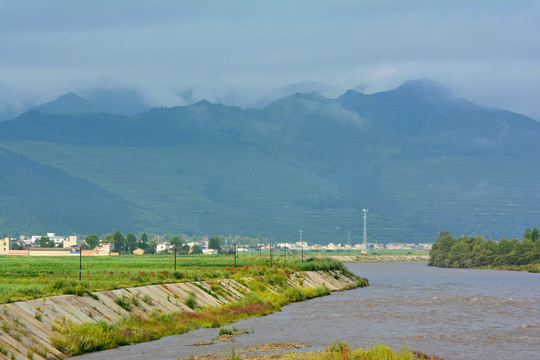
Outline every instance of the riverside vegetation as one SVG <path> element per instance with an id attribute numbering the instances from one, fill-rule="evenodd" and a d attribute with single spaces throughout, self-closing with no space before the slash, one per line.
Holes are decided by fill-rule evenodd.
<path id="1" fill-rule="evenodd" d="M 149 277 L 144 280 L 161 284 L 165 281 L 186 283 L 181 285 L 187 292 L 179 297 L 174 292 L 164 300 L 156 293 L 157 299 L 147 296 L 143 287 L 101 292 L 89 292 L 98 282 L 85 284 L 85 278 L 78 286 L 76 281 L 68 280 L 73 286 L 84 288 L 82 299 L 86 299 L 88 313 L 80 316 L 91 318 L 81 323 L 59 315 L 55 306 L 56 298 L 43 298 L 43 301 L 32 300 L 25 305 L 7 304 L 3 306 L 4 332 L 16 341 L 35 342 L 28 349 L 34 353 L 41 348 L 39 339 L 27 337 L 26 331 L 32 327 L 45 330 L 49 326 L 48 344 L 53 345 L 58 353 L 48 349 L 48 353 L 54 358 L 113 348 L 122 345 L 154 340 L 164 336 L 182 333 L 199 327 L 218 327 L 247 317 L 266 315 L 289 303 L 329 294 L 330 288 L 343 289 L 367 285 L 368 281 L 352 274 L 340 263 L 334 260 L 309 258 L 303 263 L 298 260 L 279 261 L 272 266 L 263 263 L 261 259 L 251 259 L 250 265 L 236 267 L 226 266 L 225 259 L 196 257 L 198 267 L 172 273 L 171 277 L 162 274 L 163 279 Z M 67 288 L 54 286 L 58 280 L 55 273 L 27 278 L 28 282 L 51 279 L 52 284 L 43 284 L 44 292 L 64 292 Z M 117 264 L 124 274 L 123 278 L 128 278 L 126 269 L 138 262 L 129 256 L 111 258 L 109 265 Z M 100 321 L 100 315 L 108 312 L 99 308 L 111 299 L 118 315 Z M 35 316 L 26 320 L 33 324 L 21 324 L 18 316 L 26 316 L 20 310 L 35 307 Z M 117 274 L 108 280 L 107 287 L 118 288 L 123 275 Z M 232 302 L 230 285 L 223 287 L 224 282 L 237 284 Z M 309 280 L 309 276 L 327 277 L 323 282 Z M 307 278 L 301 274 L 301 270 L 316 270 L 320 273 L 306 273 Z M 174 288 L 174 283 L 168 285 L 158 285 L 165 289 Z M 62 259 L 40 258 L 42 262 Z M 69 302 L 83 304 L 74 298 Z M 12 340 L 10 352 L 15 349 Z M 334 281 L 342 284 L 335 288 Z M 219 265 L 212 266 L 213 259 Z M 189 287 L 200 294 L 195 295 Z M 132 285 L 140 285 L 136 280 Z M 228 297 L 228 301 L 218 301 Z M 201 292 L 207 294 L 201 298 Z M 246 264 L 249 259 L 242 259 Z M 215 299 L 209 302 L 206 298 Z M 214 300 L 216 305 L 210 305 Z"/>
<path id="2" fill-rule="evenodd" d="M 486 240 L 481 236 L 463 236 L 456 239 L 449 233 L 445 231 L 440 232 L 437 242 L 434 243 L 430 252 L 430 259 L 428 265 L 442 267 L 467 268 L 487 268 L 513 270 L 522 270 L 536 273 L 540 272 L 540 232 L 537 227 L 525 231 L 522 241 L 516 239 L 508 240 L 504 238 L 499 241 Z"/>
<path id="3" fill-rule="evenodd" d="M 248 255 L 238 259 L 238 268 L 233 267 L 234 261 L 231 255 L 210 256 L 206 255 L 185 255 L 177 257 L 177 271 L 174 271 L 174 257 L 170 254 L 154 255 L 102 257 L 82 257 L 82 281 L 79 283 L 79 257 L 38 257 L 0 256 L 0 304 L 33 299 L 47 296 L 69 294 L 81 295 L 85 293 L 137 286 L 188 281 L 197 281 L 232 277 L 240 271 L 245 275 L 255 275 L 269 266 L 270 260 L 268 256 Z M 327 259 L 307 259 L 303 263 L 299 257 L 286 259 L 274 256 L 272 264 L 289 272 L 297 270 L 347 270 L 340 262 Z"/>
<path id="4" fill-rule="evenodd" d="M 348 344 L 340 341 L 337 341 L 327 346 L 324 351 L 309 351 L 287 352 L 276 353 L 267 351 L 293 348 L 296 349 L 307 346 L 303 344 L 265 344 L 262 346 L 238 350 L 233 349 L 230 356 L 226 359 L 237 360 L 246 359 L 269 360 L 271 359 L 276 360 L 390 360 L 444 360 L 436 356 L 431 356 L 413 350 L 404 345 L 401 351 L 392 348 L 384 344 L 372 344 L 368 346 L 356 349 L 352 349 Z M 223 355 L 217 354 L 185 358 L 191 360 L 205 360 L 224 359 Z M 259 351 L 265 351 L 261 353 L 255 353 Z"/>
<path id="5" fill-rule="evenodd" d="M 248 317 L 268 315 L 287 304 L 330 294 L 329 288 L 325 286 L 309 287 L 293 286 L 287 281 L 292 269 L 285 267 L 246 267 L 234 269 L 229 268 L 227 275 L 250 290 L 239 302 L 212 308 L 199 308 L 196 298 L 189 296 L 186 300 L 186 305 L 195 311 L 186 311 L 163 313 L 155 311 L 149 316 L 134 314 L 111 324 L 103 322 L 77 324 L 62 322 L 53 329 L 59 333 L 52 340 L 53 345 L 64 354 L 74 355 L 114 348 L 124 345 L 155 340 L 167 335 L 180 334 L 198 328 L 217 328 Z M 369 281 L 357 277 L 346 270 L 340 263 L 327 259 L 322 260 L 312 259 L 306 268 L 311 270 L 336 269 L 358 280 L 350 287 L 367 286 Z"/>

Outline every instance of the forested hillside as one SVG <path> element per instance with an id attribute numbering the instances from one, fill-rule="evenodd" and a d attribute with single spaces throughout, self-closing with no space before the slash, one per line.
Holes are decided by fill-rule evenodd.
<path id="1" fill-rule="evenodd" d="M 278 100 L 261 109 L 245 109 L 214 104 L 204 101 L 183 107 L 159 108 L 132 116 L 101 113 L 77 97 L 69 96 L 43 110 L 38 107 L 13 120 L 0 122 L 0 145 L 11 154 L 83 182 L 106 195 L 106 201 L 96 196 L 80 197 L 85 191 L 78 191 L 81 211 L 76 222 L 71 216 L 57 215 L 54 221 L 40 219 L 26 202 L 18 201 L 5 186 L 0 188 L 0 202 L 9 204 L 11 210 L 2 213 L 0 232 L 12 234 L 33 231 L 111 232 L 115 230 L 201 234 L 234 234 L 272 237 L 277 241 L 298 239 L 298 231 L 302 228 L 306 240 L 312 242 L 346 242 L 349 229 L 354 243 L 360 241 L 362 230 L 361 208 L 369 208 L 368 223 L 369 240 L 382 242 L 403 241 L 412 242 L 433 241 L 441 227 L 458 234 L 475 234 L 493 238 L 514 237 L 533 224 L 540 214 L 540 183 L 530 179 L 540 178 L 539 122 L 518 114 L 482 107 L 451 96 L 443 87 L 428 81 L 411 81 L 394 90 L 367 95 L 352 90 L 333 100 L 317 94 L 296 94 Z M 54 190 L 48 199 L 28 195 L 42 209 L 56 197 L 70 198 L 76 195 Z M 83 205 L 87 202 L 111 210 L 109 221 L 96 220 L 96 208 Z M 11 162 L 9 172 L 24 171 L 17 162 Z M 43 181 L 32 184 L 38 191 Z"/>

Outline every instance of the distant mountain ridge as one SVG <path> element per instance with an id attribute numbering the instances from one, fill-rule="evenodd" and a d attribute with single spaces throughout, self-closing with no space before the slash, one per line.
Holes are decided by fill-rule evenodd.
<path id="1" fill-rule="evenodd" d="M 87 100 L 71 92 L 61 96 L 57 99 L 51 102 L 34 107 L 32 110 L 47 114 L 72 115 L 77 115 L 89 113 L 98 113 L 103 112 L 98 106 Z"/>
<path id="2" fill-rule="evenodd" d="M 35 163 L 50 165 L 69 175 L 95 185 L 129 204 L 136 211 L 129 222 L 133 229 L 152 232 L 261 235 L 286 240 L 295 240 L 300 228 L 316 242 L 343 242 L 348 229 L 353 233 L 353 241 L 359 241 L 362 233 L 361 208 L 369 207 L 368 230 L 371 241 L 434 241 L 439 230 L 443 229 L 458 234 L 479 234 L 496 238 L 516 236 L 525 228 L 534 226 L 539 214 L 540 184 L 530 180 L 540 177 L 539 123 L 522 115 L 502 110 L 485 108 L 452 96 L 443 86 L 427 80 L 407 82 L 393 90 L 372 94 L 364 94 L 351 90 L 332 100 L 317 93 L 297 93 L 277 100 L 260 109 L 244 109 L 202 101 L 188 106 L 155 109 L 130 116 L 92 112 L 93 107 L 71 95 L 43 109 L 39 107 L 12 120 L 0 122 L 0 146 Z M 5 220 L 7 232 L 21 232 L 27 227 L 49 229 L 29 212 L 27 220 Z M 64 228 L 80 231 L 66 219 Z M 8 197 L 0 188 L 0 202 Z M 54 112 L 61 104 L 64 113 Z"/>

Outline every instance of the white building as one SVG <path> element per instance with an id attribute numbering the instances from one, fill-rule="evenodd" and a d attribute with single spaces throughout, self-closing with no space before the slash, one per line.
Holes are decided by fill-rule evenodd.
<path id="1" fill-rule="evenodd" d="M 67 240 L 69 241 L 69 237 L 58 236 L 54 233 L 47 233 L 46 235 L 49 239 L 54 241 L 55 245 L 62 244 Z M 43 235 L 33 235 L 30 240 L 23 240 L 27 243 L 36 243 L 40 240 Z"/>
<path id="2" fill-rule="evenodd" d="M 157 244 L 156 249 L 156 253 L 160 253 L 167 252 L 171 249 L 170 244 L 171 243 L 166 242 L 162 242 L 164 243 Z"/>

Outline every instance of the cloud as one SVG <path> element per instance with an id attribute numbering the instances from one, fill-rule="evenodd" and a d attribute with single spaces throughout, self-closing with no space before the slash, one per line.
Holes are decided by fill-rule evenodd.
<path id="1" fill-rule="evenodd" d="M 243 1 L 126 1 L 113 2 L 101 1 L 84 2 L 62 1 L 5 1 L 0 4 L 0 47 L 3 51 L 0 61 L 0 85 L 10 90 L 1 92 L 3 106 L 51 99 L 69 91 L 91 87 L 133 88 L 144 94 L 145 101 L 164 106 L 180 105 L 202 99 L 244 106 L 252 106 L 283 92 L 286 86 L 307 81 L 328 86 L 321 93 L 332 97 L 362 84 L 366 92 L 386 90 L 413 78 L 430 78 L 448 85 L 457 94 L 489 106 L 503 107 L 540 118 L 536 97 L 540 90 L 540 40 L 539 1 L 494 1 L 488 4 L 465 1 L 342 1 L 338 2 L 306 1 L 247 2 Z"/>

